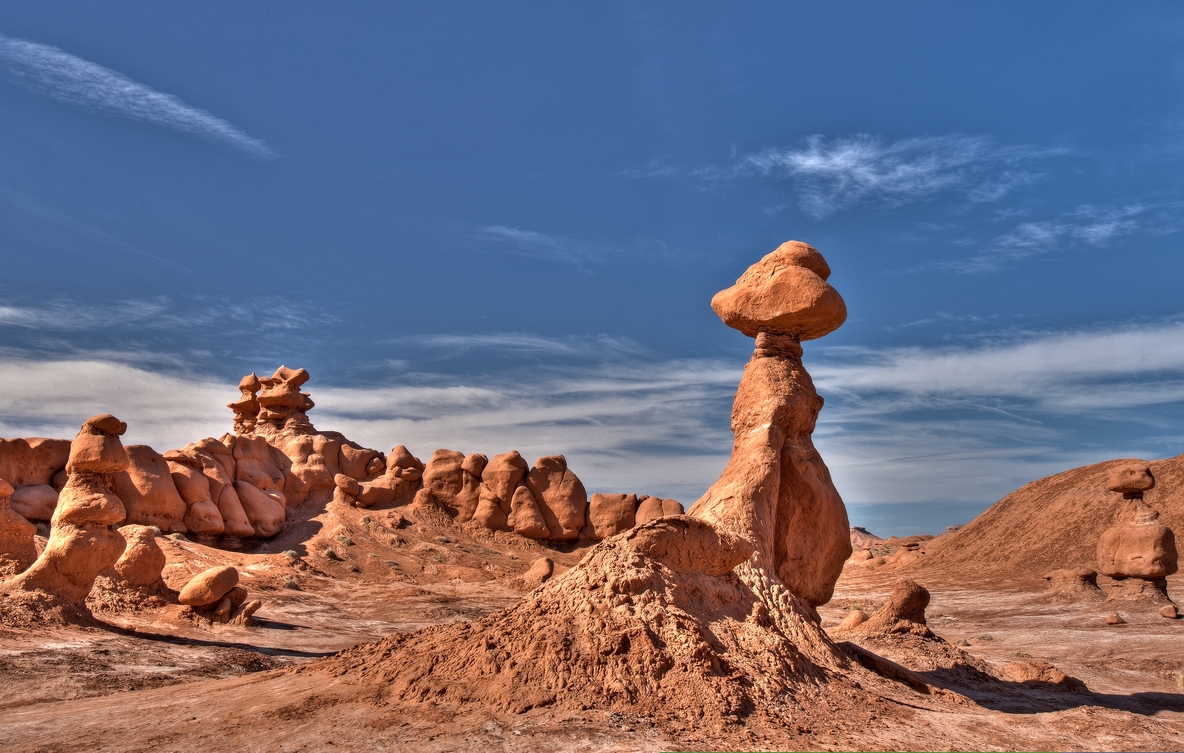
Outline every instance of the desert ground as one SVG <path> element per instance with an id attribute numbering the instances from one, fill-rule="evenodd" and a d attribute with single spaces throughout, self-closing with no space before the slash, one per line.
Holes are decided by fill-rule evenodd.
<path id="1" fill-rule="evenodd" d="M 518 601 L 526 589 L 520 578 L 537 558 L 546 556 L 561 570 L 578 562 L 588 547 L 552 548 L 509 534 L 415 522 L 396 510 L 365 510 L 332 504 L 308 523 L 320 530 L 291 556 L 282 537 L 256 553 L 233 553 L 196 544 L 179 535 L 164 538 L 166 581 L 179 588 L 191 574 L 214 564 L 235 564 L 251 592 L 264 598 L 254 627 L 195 623 L 177 606 L 128 614 L 97 611 L 98 624 L 0 633 L 2 734 L 7 750 L 182 750 L 229 747 L 247 750 L 389 749 L 418 750 L 688 750 L 692 749 L 1171 750 L 1184 748 L 1184 621 L 1163 619 L 1154 609 L 1121 609 L 1127 624 L 1109 627 L 1103 620 L 1113 606 L 1063 604 L 1045 599 L 1040 579 L 969 583 L 932 577 L 923 582 L 932 595 L 926 618 L 938 641 L 909 636 L 855 639 L 856 643 L 916 673 L 924 682 L 953 692 L 938 696 L 900 682 L 880 682 L 857 720 L 846 720 L 844 699 L 829 700 L 792 732 L 750 728 L 744 723 L 709 739 L 618 710 L 538 708 L 515 714 L 430 703 L 384 703 L 367 688 L 330 675 L 302 674 L 342 649 L 404 631 L 477 618 Z M 836 626 L 853 604 L 871 612 L 884 601 L 899 573 L 893 566 L 871 569 L 848 566 L 839 580 L 832 601 L 820 609 L 824 628 Z M 1086 686 L 1077 690 L 1008 681 L 1003 667 L 1025 661 L 1046 661 Z M 1183 584 L 1172 576 L 1172 592 Z"/>

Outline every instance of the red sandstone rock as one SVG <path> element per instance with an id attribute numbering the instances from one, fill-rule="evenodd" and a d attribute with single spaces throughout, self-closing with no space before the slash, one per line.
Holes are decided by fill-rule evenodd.
<path id="1" fill-rule="evenodd" d="M 253 371 L 252 373 L 242 378 L 238 386 L 241 396 L 238 400 L 227 405 L 235 413 L 234 428 L 236 432 L 249 433 L 254 430 L 260 406 L 255 394 L 260 390 L 260 381 Z"/>
<path id="2" fill-rule="evenodd" d="M 732 287 L 713 298 L 713 307 L 726 323 L 756 337 L 756 347 L 739 386 L 732 409 L 733 452 L 728 465 L 706 494 L 691 507 L 689 514 L 706 519 L 755 543 L 758 552 L 752 566 L 771 569 L 790 591 L 813 606 L 828 602 L 844 562 L 852 553 L 846 509 L 811 438 L 822 402 L 802 364 L 800 340 L 822 336 L 842 324 L 846 314 L 840 296 L 823 281 L 829 270 L 817 252 L 804 244 L 790 242 L 752 266 Z"/>
<path id="3" fill-rule="evenodd" d="M 1155 480 L 1149 467 L 1144 463 L 1130 463 L 1118 467 L 1112 470 L 1107 479 L 1106 487 L 1111 491 L 1127 494 L 1138 494 L 1154 488 Z"/>
<path id="4" fill-rule="evenodd" d="M 751 337 L 762 331 L 784 333 L 799 341 L 819 338 L 838 328 L 846 320 L 846 307 L 841 297 L 826 281 L 830 271 L 820 253 L 806 244 L 790 240 L 749 268 L 732 287 L 718 293 L 712 300 L 711 306 L 725 323 Z"/>
<path id="5" fill-rule="evenodd" d="M 24 570 L 36 560 L 37 554 L 34 539 L 36 527 L 23 517 L 10 510 L 9 499 L 13 490 L 7 481 L 0 479 L 0 575 L 10 575 Z"/>
<path id="6" fill-rule="evenodd" d="M 64 470 L 69 457 L 71 442 L 66 439 L 50 439 L 33 437 L 28 438 L 0 439 L 0 477 L 6 480 L 17 490 L 25 486 L 44 485 L 52 485 L 52 479 L 58 473 Z"/>
<path id="7" fill-rule="evenodd" d="M 178 451 L 199 467 L 208 484 L 210 497 L 216 508 L 223 525 L 222 534 L 229 537 L 242 538 L 254 536 L 254 528 L 246 514 L 234 486 L 234 474 L 236 466 L 231 449 L 221 442 L 208 437 Z M 198 514 L 204 513 L 199 509 Z"/>
<path id="8" fill-rule="evenodd" d="M 588 519 L 588 528 L 585 532 L 586 537 L 595 540 L 605 539 L 634 527 L 636 520 L 635 516 L 638 500 L 634 494 L 609 494 L 593 493 L 589 504 Z"/>
<path id="9" fill-rule="evenodd" d="M 238 572 L 234 567 L 222 566 L 208 569 L 194 576 L 182 589 L 179 596 L 180 603 L 188 606 L 203 607 L 216 604 L 232 590 L 238 584 L 239 578 Z"/>
<path id="10" fill-rule="evenodd" d="M 885 635 L 895 633 L 909 633 L 931 638 L 932 633 L 926 626 L 925 610 L 930 600 L 930 594 L 925 588 L 911 580 L 901 579 L 895 583 L 886 603 L 867 620 L 853 629 L 855 633 L 863 635 Z"/>
<path id="11" fill-rule="evenodd" d="M 658 562 L 676 572 L 695 572 L 713 576 L 724 576 L 750 557 L 754 550 L 751 544 L 742 538 L 720 531 L 710 524 L 698 519 L 684 516 L 677 516 L 657 520 L 634 527 L 623 535 L 633 549 L 642 556 Z"/>
<path id="12" fill-rule="evenodd" d="M 460 511 L 457 498 L 464 487 L 464 473 L 461 466 L 466 456 L 460 452 L 444 449 L 436 449 L 423 472 L 423 492 L 427 495 L 425 499 L 431 499 L 453 517 L 457 517 Z"/>
<path id="13" fill-rule="evenodd" d="M 113 568 L 118 578 L 132 586 L 147 587 L 156 585 L 162 581 L 161 575 L 166 563 L 166 557 L 156 541 L 157 530 L 151 527 L 139 525 L 124 525 L 119 530 L 126 543 L 126 549 Z"/>
<path id="14" fill-rule="evenodd" d="M 198 535 L 217 535 L 223 533 L 225 526 L 220 512 L 211 497 L 209 481 L 202 472 L 200 461 L 177 450 L 173 450 L 165 453 L 174 484 L 179 494 L 187 506 L 183 521 L 188 532 Z"/>
<path id="15" fill-rule="evenodd" d="M 662 500 L 663 516 L 680 515 L 684 514 L 685 511 L 683 506 L 678 500 L 666 498 Z"/>
<path id="16" fill-rule="evenodd" d="M 532 493 L 550 531 L 550 540 L 570 540 L 579 538 L 581 529 L 585 526 L 585 512 L 588 506 L 588 498 L 583 483 L 568 469 L 564 455 L 539 457 L 534 467 L 527 475 L 525 483 Z"/>
<path id="17" fill-rule="evenodd" d="M 635 523 L 638 525 L 664 516 L 662 505 L 663 500 L 659 498 L 650 496 L 645 496 L 640 499 L 639 504 L 635 513 Z"/>
<path id="18" fill-rule="evenodd" d="M 251 523 L 254 535 L 260 537 L 270 537 L 279 533 L 283 528 L 285 517 L 285 510 L 281 495 L 277 493 L 268 493 L 250 484 L 236 480 L 234 488 L 243 509 Z"/>
<path id="19" fill-rule="evenodd" d="M 530 489 L 524 485 L 520 485 L 514 491 L 511 501 L 511 509 L 507 522 L 514 532 L 529 538 L 544 539 L 550 535 L 550 530 Z"/>
<path id="20" fill-rule="evenodd" d="M 508 520 L 511 510 L 511 503 L 514 491 L 526 476 L 528 465 L 525 459 L 516 451 L 494 456 L 486 465 L 481 474 L 482 484 L 479 492 L 478 505 L 473 519 L 480 524 L 492 530 L 513 530 Z"/>
<path id="21" fill-rule="evenodd" d="M 28 485 L 15 490 L 12 496 L 11 503 L 13 511 L 30 521 L 47 521 L 51 520 L 59 498 L 59 492 L 49 485 Z"/>
<path id="22" fill-rule="evenodd" d="M 868 620 L 866 613 L 858 609 L 854 609 L 849 611 L 840 623 L 835 629 L 835 632 L 842 632 L 852 630 Z"/>
<path id="23" fill-rule="evenodd" d="M 466 456 L 461 465 L 462 477 L 461 491 L 457 493 L 455 504 L 457 512 L 457 521 L 463 523 L 472 520 L 479 504 L 483 470 L 489 461 L 484 454 L 471 454 Z"/>
<path id="24" fill-rule="evenodd" d="M 271 377 L 259 379 L 260 389 L 257 398 L 259 406 L 258 421 L 263 422 L 281 423 L 300 414 L 306 414 L 314 405 L 308 394 L 300 392 L 299 388 L 310 378 L 308 372 L 303 369 L 294 370 L 282 365 Z"/>
<path id="25" fill-rule="evenodd" d="M 1086 691 L 1086 686 L 1081 681 L 1066 674 L 1048 662 L 1029 660 L 1005 665 L 1002 670 L 1005 677 L 1014 682 L 1040 688 L 1047 688 L 1051 686 L 1064 690 L 1075 692 Z"/>
<path id="26" fill-rule="evenodd" d="M 377 450 L 357 447 L 350 444 L 343 444 L 340 448 L 340 463 L 341 473 L 358 480 L 367 480 L 370 475 L 368 468 L 371 461 L 378 458 L 380 454 Z"/>
<path id="27" fill-rule="evenodd" d="M 1175 573 L 1178 568 L 1178 558 L 1173 531 L 1158 520 L 1158 513 L 1145 505 L 1136 504 L 1124 514 L 1124 520 L 1103 533 L 1098 543 L 1097 552 L 1100 572 L 1110 577 L 1123 578 L 1132 577 L 1146 579 L 1159 579 Z"/>
<path id="28" fill-rule="evenodd" d="M 1179 615 L 1177 607 L 1175 604 L 1169 604 L 1162 607 L 1159 611 L 1160 615 L 1168 619 L 1177 619 Z"/>
<path id="29" fill-rule="evenodd" d="M 1116 612 L 1112 612 L 1107 615 L 1105 622 L 1106 625 L 1116 625 L 1125 624 L 1126 621 Z"/>
<path id="30" fill-rule="evenodd" d="M 529 590 L 536 588 L 551 578 L 554 571 L 554 562 L 549 558 L 544 557 L 536 560 L 522 577 L 524 586 Z"/>
<path id="31" fill-rule="evenodd" d="M 174 485 L 170 469 L 165 458 L 147 445 L 128 445 L 126 450 L 129 461 L 127 470 L 114 474 L 113 489 L 122 502 L 126 511 L 128 523 L 139 525 L 154 526 L 165 532 L 185 532 L 186 528 L 183 521 L 188 507 Z"/>
<path id="32" fill-rule="evenodd" d="M 68 465 L 69 479 L 61 494 L 52 522 L 50 536 L 45 549 L 29 569 L 4 585 L 6 591 L 40 591 L 65 602 L 79 612 L 86 613 L 85 601 L 97 576 L 112 567 L 125 550 L 125 540 L 114 527 L 125 519 L 125 511 L 120 499 L 111 491 L 112 475 L 127 468 L 129 461 L 118 437 L 126 430 L 126 425 L 107 413 L 87 420 L 72 443 Z"/>
<path id="33" fill-rule="evenodd" d="M 1098 600 L 1102 599 L 1102 593 L 1096 583 L 1097 574 L 1094 570 L 1083 567 L 1057 569 L 1042 576 L 1049 583 L 1046 595 L 1062 601 L 1091 600 Z"/>

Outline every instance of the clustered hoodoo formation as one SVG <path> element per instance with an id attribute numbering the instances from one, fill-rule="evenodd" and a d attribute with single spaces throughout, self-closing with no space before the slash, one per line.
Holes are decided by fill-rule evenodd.
<path id="1" fill-rule="evenodd" d="M 208 543 L 219 542 L 232 548 L 242 539 L 273 537 L 282 531 L 291 510 L 305 504 L 323 504 L 333 497 L 358 507 L 413 504 L 440 509 L 459 522 L 473 521 L 491 530 L 512 531 L 531 538 L 558 541 L 577 539 L 599 540 L 654 518 L 684 512 L 677 500 L 627 494 L 589 494 L 561 455 L 542 457 L 531 468 L 517 450 L 488 458 L 440 448 L 425 465 L 400 444 L 387 454 L 355 444 L 339 433 L 317 431 L 306 414 L 315 404 L 301 387 L 309 378 L 307 370 L 282 367 L 271 377 L 247 376 L 239 383 L 240 399 L 228 405 L 234 413 L 234 433 L 201 440 L 162 454 L 143 444 L 125 447 L 125 466 L 112 472 L 110 492 L 121 502 L 127 524 L 153 526 L 165 533 L 186 533 Z M 36 522 L 52 520 L 65 484 L 70 441 L 34 438 L 0 440 L 0 478 L 15 487 L 0 510 L 0 535 L 29 540 L 28 528 L 15 518 Z M 8 569 L 29 556 L 14 543 Z"/>

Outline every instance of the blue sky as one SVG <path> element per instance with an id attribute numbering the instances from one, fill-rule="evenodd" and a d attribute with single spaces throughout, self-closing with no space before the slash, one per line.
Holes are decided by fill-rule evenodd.
<path id="1" fill-rule="evenodd" d="M 0 17 L 0 435 L 71 434 L 86 415 L 108 410 L 129 421 L 129 437 L 163 449 L 227 430 L 237 377 L 283 364 L 310 369 L 315 423 L 385 450 L 401 442 L 424 458 L 436 447 L 536 455 L 562 452 L 591 489 L 671 495 L 692 502 L 727 462 L 729 403 L 752 341 L 720 324 L 707 301 L 784 239 L 807 240 L 825 253 L 851 314 L 842 330 L 807 345 L 805 361 L 827 401 L 815 438 L 857 523 L 887 534 L 935 530 L 967 520 L 1016 486 L 1058 470 L 1120 456 L 1163 457 L 1184 453 L 1184 185 L 1184 9 L 1179 4 L 1029 3 L 586 3 L 119 4 L 7 2 Z"/>

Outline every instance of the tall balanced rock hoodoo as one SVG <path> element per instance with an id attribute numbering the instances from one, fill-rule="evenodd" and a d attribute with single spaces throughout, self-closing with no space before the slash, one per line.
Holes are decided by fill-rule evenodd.
<path id="1" fill-rule="evenodd" d="M 846 509 L 810 437 L 823 402 L 801 362 L 801 341 L 818 338 L 838 328 L 846 319 L 846 307 L 841 297 L 826 281 L 831 271 L 820 253 L 804 243 L 789 241 L 748 269 L 732 287 L 715 295 L 711 306 L 725 323 L 756 339 L 756 347 L 739 386 L 732 411 L 733 453 L 723 475 L 691 509 L 690 514 L 713 522 L 753 542 L 758 552 L 752 566 L 774 572 L 790 592 L 815 606 L 828 602 L 844 562 L 852 553 Z"/>
<path id="2" fill-rule="evenodd" d="M 820 630 L 813 606 L 826 602 L 851 550 L 845 508 L 809 438 L 821 404 L 800 361 L 800 340 L 821 336 L 841 325 L 846 312 L 840 296 L 824 281 L 829 271 L 818 252 L 802 243 L 788 243 L 756 265 L 714 303 L 723 320 L 757 337 L 757 350 L 741 382 L 733 410 L 734 450 L 724 475 L 686 515 L 663 516 L 620 531 L 618 518 L 635 518 L 638 501 L 592 497 L 589 524 L 608 536 L 562 577 L 550 579 L 513 607 L 473 622 L 436 627 L 352 649 L 305 671 L 350 672 L 380 684 L 387 699 L 477 704 L 515 712 L 550 704 L 571 708 L 614 708 L 649 717 L 660 724 L 692 722 L 703 731 L 754 717 L 782 728 L 809 718 L 805 705 L 823 683 L 835 683 L 854 695 L 860 686 L 842 679 L 849 658 Z M 514 526 L 529 513 L 526 497 L 520 500 L 525 464 L 499 455 L 486 466 L 476 519 L 500 522 L 507 512 Z M 552 524 L 541 515 L 530 523 L 541 532 Z M 561 525 L 569 528 L 579 520 L 555 514 Z M 559 477 L 558 465 L 547 473 Z"/>
<path id="3" fill-rule="evenodd" d="M 41 592 L 82 614 L 86 613 L 85 601 L 97 576 L 115 565 L 126 548 L 125 539 L 115 527 L 125 519 L 125 508 L 112 489 L 114 475 L 128 469 L 128 456 L 119 439 L 127 425 L 107 413 L 88 419 L 72 442 L 67 469 L 69 476 L 52 519 L 50 536 L 44 551 L 30 568 L 4 585 L 4 592 Z"/>
<path id="4" fill-rule="evenodd" d="M 1123 466 L 1114 470 L 1108 480 L 1107 489 L 1124 494 L 1125 503 L 1119 513 L 1119 522 L 1104 532 L 1098 542 L 1097 553 L 1100 573 L 1115 579 L 1117 583 L 1108 596 L 1108 600 L 1138 598 L 1147 598 L 1158 601 L 1168 601 L 1166 578 L 1178 570 L 1178 556 L 1173 531 L 1158 520 L 1159 513 L 1143 502 L 1143 493 L 1155 487 L 1155 481 L 1148 467 L 1140 464 Z"/>

